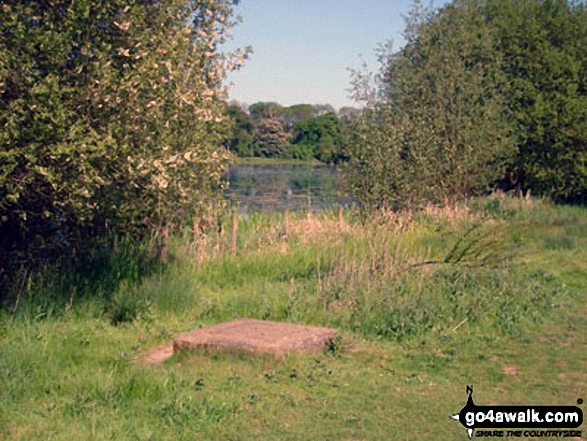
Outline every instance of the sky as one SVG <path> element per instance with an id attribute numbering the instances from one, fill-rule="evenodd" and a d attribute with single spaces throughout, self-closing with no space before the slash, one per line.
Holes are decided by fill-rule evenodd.
<path id="1" fill-rule="evenodd" d="M 234 12 L 244 20 L 233 29 L 234 38 L 227 48 L 252 46 L 253 54 L 240 71 L 230 74 L 229 82 L 233 83 L 229 98 L 249 105 L 261 101 L 274 101 L 286 106 L 303 103 L 314 104 L 329 104 L 338 109 L 344 106 L 360 106 L 349 97 L 350 77 L 349 68 L 359 69 L 365 61 L 372 72 L 378 69 L 375 50 L 379 44 L 391 40 L 395 49 L 400 48 L 403 43 L 404 16 L 410 9 L 413 0 L 241 0 Z M 440 6 L 448 0 L 434 0 L 434 6 Z"/>

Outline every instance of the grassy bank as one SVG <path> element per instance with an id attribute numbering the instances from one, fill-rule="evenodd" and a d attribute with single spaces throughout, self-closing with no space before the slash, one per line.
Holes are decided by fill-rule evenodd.
<path id="1" fill-rule="evenodd" d="M 493 198 L 450 209 L 427 208 L 423 213 L 385 214 L 363 225 L 349 212 L 340 220 L 334 213 L 290 215 L 286 225 L 280 215 L 254 215 L 240 221 L 236 255 L 232 255 L 228 227 L 213 236 L 179 237 L 173 242 L 171 263 L 138 285 L 122 284 L 111 297 L 95 300 L 79 296 L 61 310 L 35 304 L 26 288 L 14 317 L 7 308 L 0 317 L 0 435 L 7 439 L 101 439 L 169 440 L 217 439 L 308 440 L 467 439 L 463 427 L 447 418 L 465 405 L 465 384 L 474 384 L 476 404 L 573 404 L 587 393 L 587 326 L 584 290 L 587 279 L 587 210 L 575 207 L 557 207 L 541 202 Z M 294 355 L 282 361 L 268 356 L 217 354 L 177 355 L 157 367 L 142 361 L 149 348 L 167 342 L 182 331 L 239 317 L 249 317 L 332 326 L 342 331 L 334 351 L 316 356 Z"/>

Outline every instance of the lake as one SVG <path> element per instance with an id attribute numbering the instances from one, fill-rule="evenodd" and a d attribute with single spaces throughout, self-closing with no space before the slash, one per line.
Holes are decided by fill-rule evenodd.
<path id="1" fill-rule="evenodd" d="M 229 166 L 224 178 L 229 182 L 229 187 L 226 191 L 227 198 L 238 204 L 240 212 L 257 211 L 309 210 L 320 210 L 340 204 L 349 204 L 349 199 L 345 197 L 342 189 L 341 172 L 336 166 L 324 165 L 296 164 L 234 164 Z"/>

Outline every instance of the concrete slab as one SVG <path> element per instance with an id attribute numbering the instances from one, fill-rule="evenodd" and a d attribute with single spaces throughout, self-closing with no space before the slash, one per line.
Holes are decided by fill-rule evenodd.
<path id="1" fill-rule="evenodd" d="M 185 350 L 191 351 L 204 349 L 221 350 L 236 352 L 240 351 L 272 353 L 283 356 L 295 351 L 308 352 L 319 352 L 327 348 L 337 331 L 335 329 L 252 319 L 240 319 L 199 329 L 182 334 L 173 342 L 173 353 Z"/>

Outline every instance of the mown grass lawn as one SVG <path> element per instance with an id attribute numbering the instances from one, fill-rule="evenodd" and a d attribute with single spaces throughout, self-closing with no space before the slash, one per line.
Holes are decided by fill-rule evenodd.
<path id="1" fill-rule="evenodd" d="M 466 439 L 465 428 L 448 418 L 466 403 L 465 385 L 473 384 L 476 404 L 542 404 L 575 405 L 578 398 L 587 398 L 587 308 L 584 301 L 587 282 L 587 210 L 497 199 L 477 201 L 469 212 L 393 215 L 365 225 L 352 221 L 339 226 L 334 218 L 292 218 L 287 238 L 281 238 L 279 220 L 259 217 L 242 223 L 237 256 L 228 256 L 216 243 L 176 243 L 174 262 L 136 287 L 123 285 L 109 301 L 78 299 L 62 310 L 49 309 L 25 298 L 13 318 L 8 307 L 0 318 L 0 436 L 5 439 L 104 440 L 359 440 Z M 143 361 L 148 348 L 170 341 L 181 331 L 238 317 L 251 317 L 338 327 L 342 337 L 335 351 L 317 355 L 293 355 L 283 360 L 265 355 L 210 353 L 177 355 L 155 367 Z"/>

